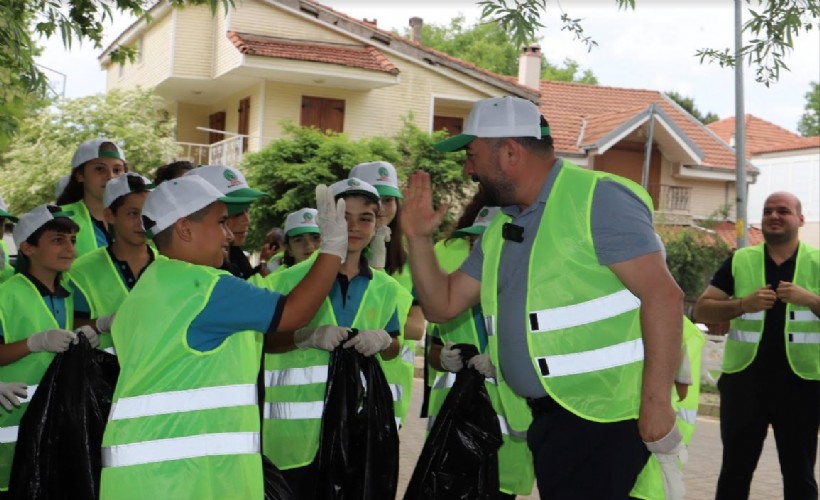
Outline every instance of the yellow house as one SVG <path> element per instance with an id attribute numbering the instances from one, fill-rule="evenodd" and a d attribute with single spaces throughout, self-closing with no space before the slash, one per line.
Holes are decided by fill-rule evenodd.
<path id="1" fill-rule="evenodd" d="M 176 9 L 163 0 L 149 10 L 151 22 L 141 18 L 124 31 L 98 58 L 107 74 L 107 88 L 151 87 L 167 101 L 167 109 L 177 122 L 176 138 L 183 147 L 181 157 L 200 163 L 238 164 L 243 152 L 259 150 L 281 134 L 281 122 L 287 118 L 298 124 L 345 132 L 353 138 L 395 134 L 402 127 L 402 118 L 411 115 L 415 124 L 425 131 L 444 127 L 455 133 L 475 100 L 500 95 L 514 95 L 538 102 L 538 91 L 426 47 L 417 42 L 383 30 L 369 22 L 354 19 L 315 2 L 304 0 L 238 0 L 234 9 L 213 15 L 207 6 Z M 137 47 L 139 54 L 137 61 L 123 65 L 112 63 L 110 53 L 119 46 Z M 416 40 L 422 20 L 414 17 Z"/>

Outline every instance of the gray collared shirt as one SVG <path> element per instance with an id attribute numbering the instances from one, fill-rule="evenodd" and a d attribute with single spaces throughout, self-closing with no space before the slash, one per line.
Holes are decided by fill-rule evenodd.
<path id="1" fill-rule="evenodd" d="M 511 217 L 513 223 L 524 228 L 523 241 L 519 243 L 508 241 L 503 241 L 498 280 L 498 309 L 499 363 L 506 381 L 515 392 L 523 397 L 538 398 L 546 395 L 538 375 L 531 365 L 526 338 L 526 302 L 529 262 L 533 244 L 549 195 L 562 166 L 562 160 L 557 159 L 542 187 L 536 202 L 522 211 L 517 205 L 503 207 L 502 212 Z M 602 181 L 597 184 L 593 197 L 591 221 L 593 241 L 600 264 L 607 265 L 629 260 L 661 249 L 652 224 L 652 215 L 642 200 L 626 187 L 615 181 Z M 459 269 L 480 282 L 482 276 L 483 254 L 480 244 L 475 244 L 469 257 Z"/>

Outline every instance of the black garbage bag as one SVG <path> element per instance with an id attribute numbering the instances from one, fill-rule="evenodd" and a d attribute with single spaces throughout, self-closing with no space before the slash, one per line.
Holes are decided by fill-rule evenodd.
<path id="1" fill-rule="evenodd" d="M 117 358 L 113 355 L 91 347 L 84 335 L 79 335 L 79 342 L 64 353 L 56 355 L 43 377 L 19 425 L 18 439 L 10 477 L 9 496 L 14 499 L 39 500 L 67 499 L 78 500 L 98 498 L 101 469 L 101 443 L 119 372 Z"/>
<path id="2" fill-rule="evenodd" d="M 474 369 L 464 368 L 457 373 L 455 382 L 442 405 L 420 455 L 404 497 L 405 500 L 489 500 L 497 498 L 499 494 L 498 463 L 498 451 L 502 443 L 502 437 L 498 420 L 484 385 L 484 376 Z M 465 361 L 477 354 L 475 346 L 468 344 L 456 344 L 454 348 L 459 348 Z"/>
<path id="3" fill-rule="evenodd" d="M 395 498 L 399 471 L 398 438 L 391 392 L 378 361 L 375 357 L 364 357 L 353 349 L 346 349 L 340 346 L 331 354 L 318 458 L 318 476 L 315 499 L 320 500 L 382 500 Z"/>
<path id="4" fill-rule="evenodd" d="M 264 489 L 264 500 L 297 500 L 287 482 L 281 472 L 266 455 L 262 455 L 263 465 Z"/>

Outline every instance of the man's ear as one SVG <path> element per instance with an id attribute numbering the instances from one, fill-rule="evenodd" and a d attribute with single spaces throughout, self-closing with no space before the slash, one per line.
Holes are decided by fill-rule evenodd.
<path id="1" fill-rule="evenodd" d="M 511 168 L 515 168 L 522 162 L 523 147 L 513 139 L 506 138 L 499 148 L 499 158 L 502 170 L 506 172 Z"/>
<path id="2" fill-rule="evenodd" d="M 106 223 L 110 225 L 113 225 L 115 221 L 115 215 L 111 209 L 109 208 L 105 208 L 104 211 L 104 218 Z"/>
<path id="3" fill-rule="evenodd" d="M 30 244 L 26 241 L 23 241 L 20 245 L 18 249 L 25 256 L 30 258 L 33 253 L 35 249 L 35 247 Z"/>
<path id="4" fill-rule="evenodd" d="M 177 220 L 174 225 L 174 231 L 177 237 L 181 240 L 185 242 L 191 242 L 194 237 L 194 230 L 192 222 L 188 219 L 183 217 Z"/>

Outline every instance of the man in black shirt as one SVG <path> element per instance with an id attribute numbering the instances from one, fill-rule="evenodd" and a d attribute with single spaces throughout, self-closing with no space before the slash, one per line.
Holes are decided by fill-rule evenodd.
<path id="1" fill-rule="evenodd" d="M 783 477 L 785 499 L 818 499 L 818 490 L 813 471 L 817 456 L 818 428 L 820 424 L 820 279 L 820 251 L 798 241 L 798 230 L 803 224 L 800 202 L 793 194 L 780 192 L 770 195 L 764 205 L 762 228 L 765 244 L 739 250 L 723 263 L 696 304 L 695 315 L 699 321 L 711 323 L 733 320 L 724 354 L 723 373 L 718 383 L 721 395 L 721 436 L 723 443 L 723 461 L 716 494 L 717 499 L 748 498 L 751 482 L 770 423 L 774 431 Z"/>

